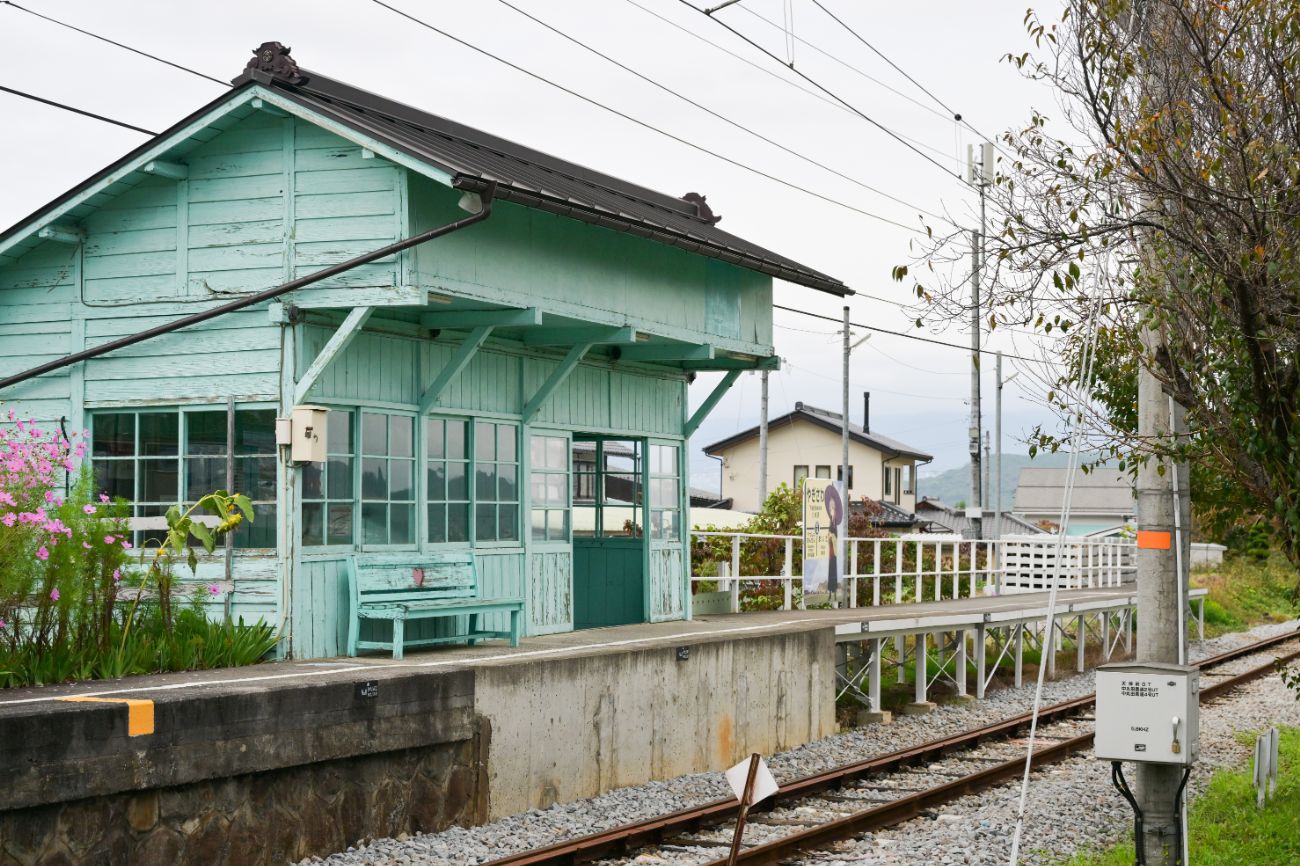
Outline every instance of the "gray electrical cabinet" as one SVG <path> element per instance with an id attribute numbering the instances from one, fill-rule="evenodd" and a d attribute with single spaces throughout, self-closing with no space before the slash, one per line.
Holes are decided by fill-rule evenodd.
<path id="1" fill-rule="evenodd" d="M 1096 676 L 1096 718 L 1095 757 L 1102 760 L 1190 765 L 1195 762 L 1199 753 L 1199 671 L 1195 667 L 1156 663 L 1140 664 L 1123 663 L 1098 666 Z"/>

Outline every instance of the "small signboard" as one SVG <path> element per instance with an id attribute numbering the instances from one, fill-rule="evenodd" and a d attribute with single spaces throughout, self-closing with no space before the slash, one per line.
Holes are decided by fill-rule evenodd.
<path id="1" fill-rule="evenodd" d="M 828 479 L 805 478 L 803 484 L 803 588 L 805 594 L 828 591 L 836 592 L 839 577 L 837 555 L 838 540 L 843 532 L 846 511 L 841 485 Z"/>
<path id="2" fill-rule="evenodd" d="M 743 805 L 750 806 L 776 793 L 779 787 L 765 762 L 758 756 L 758 764 L 754 778 L 752 791 L 748 803 L 744 799 L 744 792 L 752 758 L 746 759 L 726 771 L 725 776 L 736 797 Z"/>

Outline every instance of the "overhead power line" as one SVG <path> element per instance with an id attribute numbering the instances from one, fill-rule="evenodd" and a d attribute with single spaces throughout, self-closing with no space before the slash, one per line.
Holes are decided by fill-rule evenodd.
<path id="1" fill-rule="evenodd" d="M 9 0 L 0 0 L 0 4 L 8 6 L 49 22 L 122 49 L 191 74 L 227 88 L 229 83 L 184 65 L 160 57 L 66 22 L 27 8 Z"/>
<path id="2" fill-rule="evenodd" d="M 501 4 L 561 37 L 653 86 L 729 125 L 746 133 L 796 158 L 894 202 L 914 209 L 931 217 L 948 222 L 945 217 L 889 193 L 804 154 L 710 108 L 589 45 L 577 38 L 513 4 L 510 0 L 496 0 Z"/>
<path id="3" fill-rule="evenodd" d="M 151 136 L 157 135 L 157 133 L 144 128 L 56 101 L 45 98 L 23 91 L 0 85 L 0 91 L 8 93 L 40 103 L 117 126 Z"/>
<path id="4" fill-rule="evenodd" d="M 969 345 L 965 346 L 909 333 L 849 321 L 850 326 L 871 331 L 960 350 L 968 353 L 973 350 Z M 827 321 L 842 325 L 840 318 L 810 312 L 773 303 L 773 308 Z M 1033 363 L 1037 361 L 1020 355 L 1003 352 L 1003 357 Z M 993 355 L 999 354 L 995 350 L 981 348 L 977 350 L 980 354 Z"/>
<path id="5" fill-rule="evenodd" d="M 820 200 L 884 223 L 918 234 L 927 234 L 921 229 L 908 225 L 812 190 L 722 154 L 656 126 L 583 94 L 506 59 L 381 0 L 371 0 L 371 2 L 465 47 L 585 102 L 644 128 L 731 165 Z"/>
<path id="6" fill-rule="evenodd" d="M 721 19 L 694 5 L 687 0 L 677 0 L 683 5 L 717 23 L 774 61 L 782 64 L 809 83 L 849 109 L 864 121 L 888 135 L 948 176 L 956 179 L 960 182 L 967 183 L 960 173 L 951 171 L 935 159 L 904 138 L 898 133 L 873 118 L 813 78 L 792 65 L 786 64 L 775 54 Z"/>
<path id="7" fill-rule="evenodd" d="M 812 0 L 815 6 L 832 19 L 857 40 L 947 112 L 953 120 L 959 122 L 984 140 L 992 142 L 993 139 L 979 131 L 961 113 L 956 111 L 866 39 L 847 23 L 818 0 Z"/>

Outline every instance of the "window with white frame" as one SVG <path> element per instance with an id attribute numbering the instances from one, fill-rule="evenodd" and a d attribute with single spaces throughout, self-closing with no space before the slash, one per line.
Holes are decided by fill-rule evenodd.
<path id="1" fill-rule="evenodd" d="M 651 444 L 649 448 L 650 522 L 652 538 L 660 540 L 678 540 L 680 536 L 679 462 L 678 457 L 678 446 Z"/>
<path id="2" fill-rule="evenodd" d="M 110 497 L 130 500 L 133 518 L 161 518 L 171 506 L 196 502 L 200 497 L 223 488 L 248 495 L 254 506 L 254 522 L 241 525 L 232 538 L 239 548 L 273 548 L 276 543 L 276 448 L 274 438 L 275 413 L 273 409 L 236 408 L 232 424 L 226 408 L 204 407 L 94 412 L 91 416 L 91 458 L 97 489 Z M 135 529 L 133 541 L 138 545 L 164 537 L 162 529 Z M 228 480 L 228 469 L 233 467 L 233 485 Z"/>
<path id="3" fill-rule="evenodd" d="M 414 416 L 363 410 L 361 414 L 361 507 L 362 545 L 410 545 L 415 543 L 415 465 Z"/>
<path id="4" fill-rule="evenodd" d="M 568 541 L 570 522 L 570 469 L 569 442 L 567 436 L 532 434 L 530 440 L 531 538 L 535 541 Z"/>
<path id="5" fill-rule="evenodd" d="M 331 410 L 327 416 L 327 460 L 323 463 L 312 463 L 304 467 L 302 475 L 303 520 L 302 541 L 304 545 L 353 545 L 355 536 L 355 442 L 353 412 L 346 410 Z"/>

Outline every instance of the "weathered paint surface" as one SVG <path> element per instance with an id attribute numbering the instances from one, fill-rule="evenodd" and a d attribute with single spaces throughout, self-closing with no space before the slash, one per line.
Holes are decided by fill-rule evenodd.
<path id="1" fill-rule="evenodd" d="M 501 202 L 488 222 L 303 290 L 284 300 L 306 314 L 293 324 L 271 316 L 266 304 L 144 342 L 17 386 L 0 398 L 22 414 L 84 428 L 89 413 L 107 408 L 235 403 L 286 408 L 295 383 L 350 309 L 361 305 L 382 309 L 321 375 L 306 399 L 338 408 L 365 406 L 416 412 L 423 391 L 447 364 L 466 332 L 451 330 L 432 337 L 420 318 L 448 308 L 426 302 L 429 291 L 462 303 L 540 307 L 548 325 L 629 324 L 648 334 L 755 354 L 771 352 L 771 279 L 744 270 L 610 231 Z M 126 171 L 107 189 L 86 197 L 67 217 L 85 233 L 82 244 L 20 243 L 0 259 L 0 373 L 8 374 L 267 288 L 463 215 L 454 192 L 301 118 L 275 116 L 241 103 L 209 125 L 188 130 L 166 157 L 189 166 L 182 181 Z M 272 550 L 235 559 L 232 615 L 275 622 L 290 636 L 298 657 L 340 653 L 347 622 L 344 558 L 353 547 L 298 550 L 299 473 L 281 465 L 278 502 L 284 513 L 278 561 Z M 681 443 L 687 386 L 685 372 L 670 366 L 617 362 L 601 348 L 585 357 L 521 431 L 524 444 L 533 430 L 603 433 Z M 522 409 L 559 363 L 567 347 L 529 348 L 509 329 L 492 334 L 430 410 L 440 415 L 520 421 Z M 482 595 L 525 598 L 525 631 L 536 634 L 572 629 L 574 611 L 572 546 L 523 541 L 478 548 Z M 684 546 L 647 545 L 644 609 L 655 620 L 685 616 Z M 217 561 L 204 564 L 201 579 L 211 579 L 225 568 Z M 523 483 L 521 528 L 527 536 L 528 484 Z M 449 627 L 428 621 L 415 629 Z"/>

